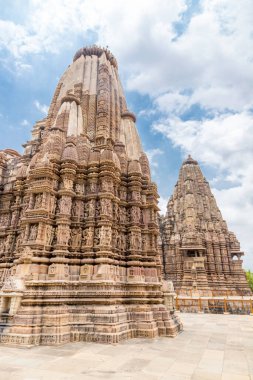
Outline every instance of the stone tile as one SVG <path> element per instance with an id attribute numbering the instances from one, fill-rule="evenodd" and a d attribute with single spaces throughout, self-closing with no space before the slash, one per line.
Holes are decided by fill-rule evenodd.
<path id="1" fill-rule="evenodd" d="M 152 374 L 156 375 L 163 374 L 175 363 L 175 359 L 170 358 L 158 357 L 149 362 L 143 369 L 143 372 L 148 374 Z"/>
<path id="2" fill-rule="evenodd" d="M 167 372 L 169 374 L 176 374 L 188 376 L 192 375 L 195 369 L 196 369 L 196 365 L 194 364 L 189 363 L 185 363 L 183 364 L 178 361 L 171 366 Z"/>
<path id="3" fill-rule="evenodd" d="M 224 351 L 220 350 L 214 350 L 206 349 L 203 354 L 198 366 L 199 369 L 203 369 L 209 372 L 215 373 L 217 374 L 221 374 L 223 365 Z"/>
<path id="4" fill-rule="evenodd" d="M 159 379 L 160 380 L 191 380 L 191 376 L 190 375 L 176 374 L 166 373 L 164 376 Z M 139 380 L 141 380 L 140 378 Z"/>
<path id="5" fill-rule="evenodd" d="M 140 371 L 150 363 L 150 361 L 148 360 L 135 358 L 131 358 L 133 359 L 128 360 L 125 364 L 120 367 L 119 366 L 119 370 L 126 372 L 136 372 Z"/>
<path id="6" fill-rule="evenodd" d="M 200 370 L 199 368 L 195 370 L 191 378 L 191 380 L 221 380 L 221 374 L 214 373 L 207 370 L 201 369 Z"/>
<path id="7" fill-rule="evenodd" d="M 223 370 L 223 371 L 228 373 L 242 375 L 246 375 L 250 372 L 249 371 L 248 363 L 246 355 L 244 351 L 230 350 L 230 349 L 225 351 Z"/>
<path id="8" fill-rule="evenodd" d="M 228 373 L 223 373 L 222 376 L 221 380 L 251 380 L 249 375 L 240 375 Z"/>
<path id="9" fill-rule="evenodd" d="M 12 373 L 9 371 L 0 370 L 0 379 L 5 380 L 9 380 L 11 376 Z"/>

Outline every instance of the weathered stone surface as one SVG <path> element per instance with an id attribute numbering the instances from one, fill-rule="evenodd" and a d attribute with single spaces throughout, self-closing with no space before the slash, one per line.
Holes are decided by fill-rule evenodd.
<path id="1" fill-rule="evenodd" d="M 228 230 L 226 223 L 222 217 L 208 183 L 204 177 L 197 162 L 189 156 L 184 162 L 180 170 L 178 182 L 168 203 L 166 216 L 160 220 L 160 226 L 162 239 L 160 243 L 160 251 L 164 265 L 163 270 L 165 277 L 173 281 L 176 292 L 180 295 L 201 296 L 230 295 L 250 295 L 251 292 L 247 283 L 244 270 L 242 268 L 242 262 L 241 258 L 244 253 L 240 251 L 240 245 L 234 234 Z"/>
<path id="2" fill-rule="evenodd" d="M 26 143 L 23 157 L 11 150 L 0 151 L 0 244 L 1 316 L 0 339 L 3 343 L 30 345 L 65 343 L 71 341 L 92 341 L 116 343 L 124 339 L 136 337 L 175 336 L 182 327 L 173 310 L 173 292 L 161 282 L 161 266 L 157 240 L 159 232 L 157 220 L 157 186 L 151 182 L 148 160 L 142 149 L 135 123 L 135 116 L 127 110 L 126 102 L 118 76 L 116 60 L 109 51 L 94 46 L 80 50 L 60 80 L 52 100 L 47 118 L 37 123 L 32 130 L 32 140 Z M 12 291 L 14 283 L 23 285 Z"/>

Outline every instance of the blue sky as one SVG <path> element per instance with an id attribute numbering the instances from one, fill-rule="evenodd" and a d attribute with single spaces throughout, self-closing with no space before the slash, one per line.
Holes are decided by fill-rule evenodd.
<path id="1" fill-rule="evenodd" d="M 144 148 L 150 159 L 153 179 L 157 182 L 163 211 L 175 184 L 182 161 L 189 152 L 198 160 L 204 173 L 211 185 L 219 206 L 231 230 L 236 233 L 246 254 L 245 267 L 253 268 L 253 243 L 251 237 L 253 226 L 253 203 L 252 190 L 253 170 L 250 164 L 253 159 L 253 93 L 252 89 L 253 73 L 253 25 L 253 5 L 251 0 L 191 0 L 155 0 L 137 1 L 109 0 L 105 2 L 101 0 L 43 0 L 11 0 L 7 2 L 0 0 L 1 13 L 0 28 L 0 149 L 10 147 L 22 152 L 22 144 L 29 139 L 32 124 L 45 116 L 59 78 L 70 62 L 74 54 L 80 47 L 94 43 L 109 47 L 118 60 L 120 73 L 129 107 L 137 116 L 137 124 Z"/>

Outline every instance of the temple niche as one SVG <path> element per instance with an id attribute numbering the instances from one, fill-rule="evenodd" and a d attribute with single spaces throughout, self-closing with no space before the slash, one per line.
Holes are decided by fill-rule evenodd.
<path id="1" fill-rule="evenodd" d="M 161 255 L 163 263 L 164 277 L 172 280 L 177 294 L 181 296 L 231 296 L 252 295 L 242 266 L 242 257 L 244 253 L 240 251 L 240 245 L 234 234 L 228 230 L 226 222 L 222 217 L 208 183 L 204 177 L 197 162 L 189 156 L 184 162 L 180 170 L 178 182 L 168 203 L 166 217 L 160 219 L 161 243 Z"/>
<path id="2" fill-rule="evenodd" d="M 1 283 L 0 324 L 0 339 L 2 343 L 23 345 L 60 344 L 72 341 L 89 341 L 115 343 L 125 339 L 137 337 L 174 336 L 183 328 L 173 309 L 173 287 L 162 279 L 160 255 L 158 249 L 159 229 L 157 219 L 158 208 L 157 203 L 158 196 L 156 185 L 151 181 L 148 159 L 143 151 L 135 124 L 135 116 L 128 109 L 119 78 L 116 60 L 108 50 L 93 46 L 80 49 L 58 83 L 46 118 L 36 123 L 32 132 L 32 139 L 26 143 L 23 156 L 12 150 L 0 151 L 0 279 Z"/>

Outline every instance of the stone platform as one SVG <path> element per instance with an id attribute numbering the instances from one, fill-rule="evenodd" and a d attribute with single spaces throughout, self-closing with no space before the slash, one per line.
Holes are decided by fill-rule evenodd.
<path id="1" fill-rule="evenodd" d="M 81 343 L 69 344 L 59 347 L 37 347 L 29 349 L 0 346 L 0 380 L 44 380 L 48 379 L 61 380 L 93 380 L 97 379 L 132 380 L 253 380 L 253 316 L 224 315 L 190 314 L 180 314 L 185 329 L 176 339 L 160 338 L 152 340 L 135 339 L 116 345 L 110 345 L 91 343 Z"/>

